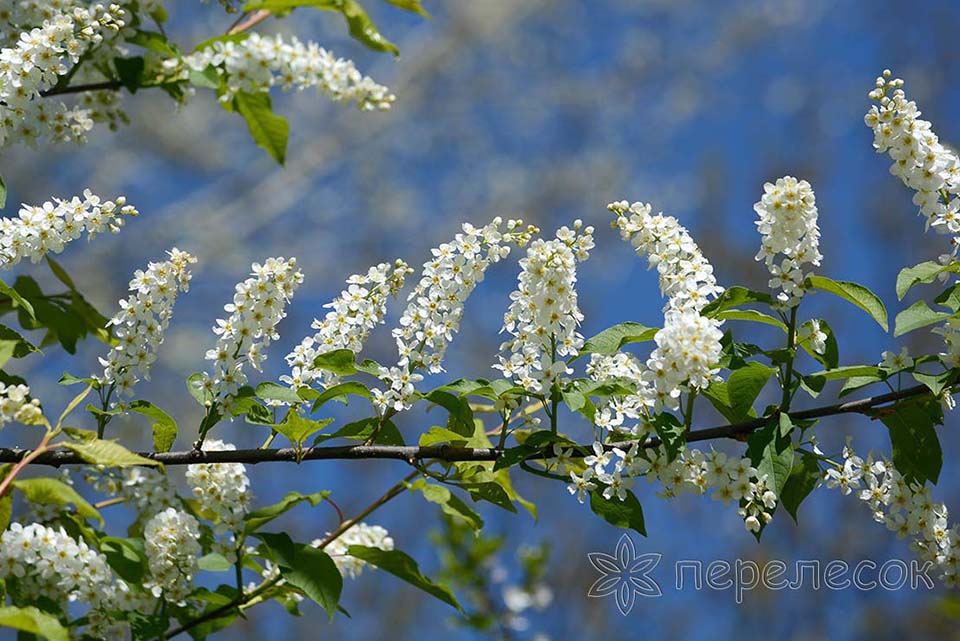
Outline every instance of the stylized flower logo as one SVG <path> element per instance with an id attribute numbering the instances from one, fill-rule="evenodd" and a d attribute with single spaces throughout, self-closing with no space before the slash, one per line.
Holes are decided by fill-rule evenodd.
<path id="1" fill-rule="evenodd" d="M 603 576 L 593 583 L 588 592 L 588 597 L 603 597 L 614 595 L 619 610 L 624 617 L 633 609 L 637 595 L 648 597 L 658 597 L 663 595 L 659 586 L 648 574 L 658 565 L 662 555 L 658 553 L 648 553 L 637 556 L 633 540 L 626 533 L 620 537 L 614 556 L 597 551 L 588 554 L 589 561 Z"/>

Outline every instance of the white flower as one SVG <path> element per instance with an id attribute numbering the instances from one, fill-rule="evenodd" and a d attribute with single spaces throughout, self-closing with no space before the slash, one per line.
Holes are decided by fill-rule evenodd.
<path id="1" fill-rule="evenodd" d="M 349 547 L 354 545 L 359 546 L 377 548 L 387 551 L 394 550 L 394 542 L 385 528 L 375 525 L 371 526 L 361 522 L 351 527 L 335 539 L 325 548 L 325 552 L 331 557 L 342 574 L 350 578 L 357 578 L 368 564 L 363 560 L 349 555 Z M 318 539 L 311 543 L 312 547 L 317 547 L 322 543 L 322 539 Z"/>
<path id="2" fill-rule="evenodd" d="M 826 333 L 821 330 L 821 321 L 814 319 L 802 324 L 798 329 L 797 334 L 797 344 L 809 341 L 810 348 L 813 352 L 823 355 L 826 351 L 826 341 L 828 337 Z"/>
<path id="3" fill-rule="evenodd" d="M 198 383 L 218 396 L 231 396 L 248 381 L 242 367 L 247 363 L 259 372 L 266 357 L 265 351 L 271 342 L 279 337 L 275 330 L 276 325 L 286 316 L 285 307 L 290 301 L 296 289 L 303 282 L 303 275 L 296 267 L 296 259 L 267 258 L 263 264 L 252 263 L 252 276 L 236 285 L 232 303 L 223 306 L 230 315 L 227 319 L 218 319 L 213 331 L 218 338 L 215 348 L 207 351 L 206 358 L 214 362 L 213 374 L 204 373 L 204 378 Z"/>
<path id="4" fill-rule="evenodd" d="M 578 476 L 575 472 L 571 471 L 570 476 L 572 482 L 567 486 L 568 490 L 571 494 L 576 496 L 579 503 L 583 504 L 588 493 L 598 487 L 592 481 L 595 476 L 594 468 L 590 467 L 584 470 L 583 474 Z"/>
<path id="5" fill-rule="evenodd" d="M 30 392 L 29 386 L 18 384 L 6 385 L 0 381 L 0 427 L 9 422 L 14 421 L 28 425 L 41 424 L 43 420 L 42 410 L 38 399 L 28 399 Z"/>
<path id="6" fill-rule="evenodd" d="M 66 244 L 80 237 L 85 231 L 90 239 L 107 230 L 114 233 L 122 227 L 127 216 L 135 216 L 139 213 L 121 196 L 114 201 L 103 201 L 89 190 L 85 190 L 82 198 L 76 196 L 69 200 L 55 199 L 38 206 L 22 205 L 17 218 L 0 217 L 0 269 L 8 269 L 25 259 L 37 264 L 47 253 L 59 254 L 65 249 Z"/>
<path id="7" fill-rule="evenodd" d="M 205 72 L 211 65 L 226 82 L 226 89 L 220 100 L 228 103 L 240 92 L 255 93 L 267 91 L 274 86 L 301 90 L 313 87 L 328 94 L 336 101 L 354 102 L 364 111 L 389 109 L 395 97 L 387 88 L 362 75 L 351 61 L 339 58 L 314 42 L 303 43 L 295 37 L 272 36 L 251 33 L 245 39 L 238 41 L 218 41 L 205 48 L 179 59 L 170 59 L 164 62 L 168 72 L 181 79 L 188 79 L 190 71 Z"/>
<path id="8" fill-rule="evenodd" d="M 566 360 L 576 355 L 583 344 L 583 337 L 577 330 L 583 317 L 578 307 L 576 288 L 576 263 L 586 260 L 593 245 L 593 226 L 584 227 L 578 219 L 571 229 L 565 227 L 558 230 L 555 240 L 546 241 L 540 238 L 530 244 L 526 255 L 520 262 L 521 271 L 518 277 L 518 288 L 510 294 L 511 304 L 504 316 L 502 331 L 510 334 L 512 338 L 502 343 L 499 350 L 505 354 L 498 356 L 499 363 L 492 366 L 529 391 L 538 393 L 548 389 L 571 373 Z"/>
<path id="9" fill-rule="evenodd" d="M 809 274 L 802 271 L 805 264 L 820 265 L 822 257 L 819 251 L 820 232 L 817 223 L 818 214 L 814 192 L 807 181 L 786 176 L 773 183 L 765 183 L 763 197 L 753 206 L 760 218 L 756 223 L 762 238 L 762 246 L 755 260 L 764 260 L 773 278 L 769 282 L 770 287 L 781 290 L 777 295 L 777 303 L 784 307 L 792 307 L 798 304 L 804 293 L 804 281 Z"/>
<path id="10" fill-rule="evenodd" d="M 313 363 L 316 357 L 324 353 L 339 349 L 348 349 L 358 355 L 371 330 L 385 320 L 387 296 L 395 296 L 403 286 L 406 275 L 412 271 L 403 260 L 397 260 L 393 265 L 382 263 L 369 269 L 367 273 L 354 275 L 347 279 L 348 288 L 330 303 L 323 306 L 331 309 L 322 320 L 315 319 L 311 327 L 318 331 L 311 337 L 307 337 L 285 358 L 291 369 L 291 375 L 281 377 L 281 381 L 286 383 L 294 389 L 317 382 L 324 388 L 338 383 L 339 377 L 328 371 L 313 369 Z"/>
<path id="11" fill-rule="evenodd" d="M 192 490 L 201 510 L 214 515 L 215 532 L 219 534 L 236 532 L 242 529 L 244 517 L 247 513 L 251 498 L 249 491 L 250 485 L 245 466 L 240 463 L 216 463 L 212 464 L 194 464 L 187 466 L 186 479 Z M 232 451 L 236 449 L 234 445 L 218 440 L 205 440 L 204 449 L 208 451 Z"/>
<path id="12" fill-rule="evenodd" d="M 193 577 L 197 571 L 198 556 L 201 551 L 199 525 L 196 519 L 191 515 L 171 507 L 157 514 L 147 522 L 144 528 L 144 543 L 149 562 L 150 580 L 145 586 L 156 597 L 163 597 L 174 602 L 180 602 L 184 600 L 192 588 Z"/>
<path id="13" fill-rule="evenodd" d="M 146 271 L 137 270 L 129 284 L 130 296 L 119 303 L 121 308 L 107 324 L 116 326 L 115 333 L 119 342 L 105 357 L 98 360 L 105 370 L 98 379 L 102 385 L 116 384 L 118 390 L 122 395 L 133 396 L 133 386 L 138 382 L 137 372 L 149 381 L 149 370 L 163 341 L 163 335 L 169 324 L 178 292 L 188 290 L 191 276 L 189 265 L 196 262 L 196 257 L 175 248 L 168 252 L 170 259 L 160 263 L 150 262 Z"/>
<path id="14" fill-rule="evenodd" d="M 899 353 L 895 353 L 888 351 L 884 351 L 881 355 L 881 359 L 880 366 L 895 372 L 911 368 L 914 364 L 914 360 L 909 354 L 908 347 L 903 347 Z"/>

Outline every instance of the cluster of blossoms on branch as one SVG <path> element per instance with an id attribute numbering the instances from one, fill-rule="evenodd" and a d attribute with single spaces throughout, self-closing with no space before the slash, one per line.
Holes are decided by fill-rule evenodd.
<path id="1" fill-rule="evenodd" d="M 55 142 L 74 141 L 82 142 L 94 123 L 90 109 L 71 107 L 61 102 L 45 103 L 38 100 L 43 92 L 52 88 L 85 56 L 100 45 L 106 34 L 117 34 L 125 27 L 126 12 L 118 5 L 85 5 L 65 3 L 61 11 L 33 17 L 38 23 L 21 22 L 17 28 L 21 30 L 16 42 L 0 50 L 0 147 L 19 140 L 32 145 L 40 137 L 47 137 Z M 32 17 L 21 14 L 10 18 L 27 21 Z"/>
<path id="2" fill-rule="evenodd" d="M 768 286 L 779 291 L 775 299 L 784 309 L 796 306 L 803 297 L 805 280 L 808 275 L 802 270 L 805 264 L 820 265 L 822 257 L 819 251 L 820 232 L 817 224 L 818 214 L 814 192 L 807 180 L 799 180 L 791 176 L 785 176 L 772 183 L 765 183 L 763 197 L 753 206 L 760 219 L 756 223 L 762 238 L 761 248 L 755 259 L 764 261 L 772 277 Z"/>
<path id="3" fill-rule="evenodd" d="M 837 488 L 845 495 L 853 494 L 871 510 L 874 520 L 885 525 L 900 538 L 910 538 L 909 548 L 923 561 L 929 561 L 938 573 L 938 578 L 948 587 L 960 586 L 960 532 L 955 524 L 951 527 L 946 506 L 933 500 L 931 490 L 928 486 L 908 480 L 897 470 L 892 461 L 884 457 L 874 458 L 872 451 L 865 460 L 856 454 L 848 443 L 843 450 L 843 461 L 825 472 L 824 481 L 828 488 Z"/>
<path id="4" fill-rule="evenodd" d="M 200 508 L 203 513 L 212 515 L 215 525 L 214 530 L 216 534 L 235 533 L 243 528 L 243 519 L 247 512 L 251 501 L 250 482 L 244 465 L 239 463 L 217 463 L 215 464 L 196 464 L 188 466 L 186 473 L 186 479 Z M 210 451 L 228 451 L 237 449 L 234 445 L 218 440 L 206 440 L 203 449 Z"/>
<path id="5" fill-rule="evenodd" d="M 149 562 L 150 580 L 145 587 L 151 591 L 155 597 L 163 597 L 174 602 L 183 601 L 191 591 L 193 579 L 198 569 L 198 557 L 201 551 L 199 524 L 196 518 L 186 512 L 170 507 L 160 512 L 148 521 L 144 529 L 144 541 Z"/>
<path id="6" fill-rule="evenodd" d="M 571 228 L 561 226 L 553 240 L 538 239 L 531 243 L 524 258 L 520 260 L 521 271 L 518 277 L 518 287 L 510 296 L 511 304 L 504 315 L 502 331 L 512 336 L 501 344 L 496 369 L 530 392 L 537 393 L 548 390 L 572 373 L 566 359 L 577 355 L 584 340 L 578 329 L 583 316 L 578 306 L 576 263 L 585 261 L 594 245 L 592 226 L 585 226 L 577 219 Z"/>
<path id="7" fill-rule="evenodd" d="M 16 589 L 30 599 L 50 599 L 64 607 L 69 603 L 78 603 L 87 606 L 87 630 L 100 638 L 125 638 L 125 625 L 116 623 L 111 613 L 117 610 L 147 612 L 153 603 L 130 589 L 125 582 L 114 575 L 107 562 L 106 557 L 82 540 L 75 540 L 61 528 L 55 529 L 35 522 L 26 526 L 14 522 L 0 536 L 0 576 L 7 581 L 7 590 Z"/>
<path id="8" fill-rule="evenodd" d="M 17 217 L 0 217 L 0 269 L 8 269 L 25 259 L 37 264 L 49 251 L 55 254 L 62 252 L 68 243 L 81 237 L 85 231 L 89 240 L 106 231 L 116 234 L 123 225 L 126 217 L 139 215 L 135 207 L 126 204 L 126 199 L 121 195 L 114 201 L 103 201 L 89 190 L 85 190 L 82 197 L 75 196 L 69 200 L 61 199 L 46 202 L 39 206 L 22 205 Z"/>
<path id="9" fill-rule="evenodd" d="M 29 386 L 22 384 L 7 384 L 0 382 L 0 427 L 9 422 L 17 422 L 28 425 L 40 423 L 43 419 L 42 411 L 39 400 L 29 398 L 30 390 Z"/>
<path id="10" fill-rule="evenodd" d="M 169 74 L 184 80 L 188 79 L 191 72 L 201 73 L 212 67 L 226 81 L 226 89 L 220 97 L 221 101 L 229 102 L 240 92 L 253 93 L 264 92 L 277 85 L 287 90 L 294 88 L 301 90 L 314 87 L 326 92 L 336 101 L 354 102 L 363 111 L 388 109 L 396 98 L 388 89 L 358 71 L 352 61 L 336 57 L 330 52 L 313 42 L 304 43 L 292 36 L 286 40 L 280 35 L 271 36 L 252 33 L 241 41 L 220 41 L 182 58 L 172 58 L 163 62 Z"/>
<path id="11" fill-rule="evenodd" d="M 281 381 L 287 383 L 293 389 L 316 382 L 324 388 L 336 384 L 340 378 L 331 372 L 314 368 L 313 363 L 317 356 L 338 349 L 348 349 L 356 354 L 360 353 L 367 338 L 373 329 L 384 322 L 388 297 L 395 297 L 403 286 L 406 276 L 412 271 L 404 261 L 398 260 L 392 265 L 384 263 L 369 268 L 367 274 L 354 274 L 345 281 L 348 287 L 334 300 L 323 307 L 331 308 L 323 320 L 315 319 L 310 327 L 318 331 L 312 336 L 305 337 L 285 358 L 291 369 L 290 375 L 281 376 Z"/>
<path id="12" fill-rule="evenodd" d="M 150 262 L 146 270 L 137 270 L 129 283 L 130 297 L 119 302 L 121 308 L 107 324 L 116 328 L 114 332 L 119 342 L 99 363 L 105 368 L 98 380 L 101 385 L 114 385 L 121 395 L 132 396 L 134 385 L 139 381 L 138 374 L 149 380 L 149 370 L 156 357 L 172 315 L 178 292 L 188 290 L 191 276 L 189 265 L 196 262 L 196 258 L 188 253 L 174 248 L 168 252 L 169 260 L 161 262 Z"/>
<path id="13" fill-rule="evenodd" d="M 248 381 L 243 369 L 246 362 L 258 372 L 266 356 L 264 351 L 278 336 L 274 327 L 286 316 L 285 309 L 297 288 L 303 282 L 303 273 L 296 268 L 296 259 L 267 258 L 263 264 L 257 263 L 252 264 L 252 276 L 237 284 L 232 302 L 225 305 L 223 309 L 231 315 L 226 319 L 218 319 L 213 331 L 218 337 L 216 347 L 206 352 L 206 359 L 214 362 L 214 372 L 210 374 L 205 372 L 198 384 L 216 398 L 230 396 Z"/>
<path id="14" fill-rule="evenodd" d="M 379 378 L 389 387 L 385 390 L 373 389 L 374 402 L 381 414 L 389 409 L 399 411 L 410 407 L 415 391 L 414 384 L 423 379 L 418 370 L 425 369 L 431 373 L 443 372 L 442 362 L 447 348 L 460 327 L 466 300 L 484 276 L 488 267 L 509 256 L 511 245 L 525 246 L 537 230 L 533 227 L 524 227 L 521 220 L 507 220 L 505 232 L 502 218 L 498 217 L 480 229 L 466 222 L 451 243 L 444 243 L 431 250 L 433 257 L 423 265 L 420 280 L 408 297 L 408 303 L 393 334 L 400 359 L 395 367 L 380 367 Z"/>
<path id="15" fill-rule="evenodd" d="M 354 525 L 328 544 L 325 550 L 333 560 L 342 575 L 351 578 L 358 578 L 368 564 L 363 560 L 349 555 L 349 546 L 360 546 L 380 549 L 387 551 L 394 549 L 394 542 L 385 528 L 377 525 L 370 525 L 361 522 Z M 312 541 L 311 546 L 317 547 L 322 544 L 323 538 Z"/>

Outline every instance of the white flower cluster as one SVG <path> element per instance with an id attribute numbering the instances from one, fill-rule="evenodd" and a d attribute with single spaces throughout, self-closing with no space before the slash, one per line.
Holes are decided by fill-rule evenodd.
<path id="1" fill-rule="evenodd" d="M 580 474 L 569 470 L 571 481 L 567 488 L 582 504 L 587 493 L 598 489 L 597 481 L 603 485 L 602 495 L 608 499 L 616 498 L 623 500 L 635 477 L 646 476 L 649 481 L 659 481 L 664 490 L 664 496 L 670 497 L 685 493 L 705 494 L 713 489 L 713 498 L 727 505 L 732 501 L 739 502 L 738 514 L 743 518 L 746 529 L 754 533 L 772 519 L 772 511 L 777 505 L 777 495 L 767 484 L 766 476 L 758 474 L 748 458 L 729 458 L 725 453 L 712 451 L 708 455 L 696 449 L 685 449 L 670 463 L 665 451 L 652 451 L 649 459 L 639 454 L 638 442 L 634 442 L 629 448 L 614 447 L 608 450 L 599 440 L 593 444 L 594 454 L 582 459 L 587 468 Z M 555 448 L 556 458 L 551 461 L 559 473 L 567 472 L 572 451 Z"/>
<path id="2" fill-rule="evenodd" d="M 609 396 L 597 403 L 594 422 L 597 427 L 642 436 L 652 430 L 646 419 L 655 405 L 655 398 L 651 390 L 648 378 L 645 374 L 647 367 L 632 354 L 623 352 L 618 352 L 612 355 L 592 354 L 586 369 L 587 376 L 594 381 L 608 383 L 621 381 L 636 387 L 636 393 L 623 396 Z M 641 421 L 631 426 L 623 426 L 627 419 Z"/>
<path id="3" fill-rule="evenodd" d="M 218 463 L 214 464 L 194 464 L 187 467 L 186 478 L 199 505 L 201 511 L 214 515 L 215 532 L 219 534 L 236 532 L 243 528 L 243 519 L 249 508 L 251 497 L 249 492 L 250 482 L 244 465 L 240 463 Z M 237 449 L 234 445 L 218 440 L 206 440 L 203 449 L 211 451 L 231 451 Z"/>
<path id="4" fill-rule="evenodd" d="M 403 260 L 397 260 L 393 265 L 382 263 L 369 269 L 367 273 L 352 275 L 346 281 L 348 287 L 337 298 L 323 307 L 331 308 L 322 321 L 316 318 L 310 327 L 318 331 L 311 337 L 306 337 L 286 357 L 286 362 L 291 368 L 291 375 L 279 378 L 294 389 L 317 382 L 325 388 L 338 383 L 339 377 L 329 371 L 314 369 L 313 364 L 316 357 L 324 353 L 339 349 L 348 349 L 358 355 L 373 328 L 385 321 L 387 297 L 395 296 L 403 286 L 407 274 L 413 272 Z"/>
<path id="5" fill-rule="evenodd" d="M 389 386 L 387 390 L 373 389 L 374 402 L 381 413 L 388 409 L 400 411 L 409 407 L 415 390 L 414 384 L 423 378 L 415 372 L 423 367 L 431 373 L 443 372 L 442 361 L 449 344 L 460 327 L 465 302 L 478 283 L 482 281 L 489 265 L 508 257 L 512 243 L 521 247 L 528 243 L 536 228 L 523 226 L 521 220 L 507 220 L 506 232 L 502 232 L 503 220 L 498 216 L 481 229 L 465 223 L 451 243 L 445 243 L 431 250 L 433 258 L 424 264 L 420 280 L 408 297 L 408 304 L 393 335 L 398 348 L 399 360 L 397 366 L 380 369 L 379 378 Z"/>
<path id="6" fill-rule="evenodd" d="M 792 307 L 798 304 L 804 293 L 804 282 L 809 273 L 803 273 L 804 264 L 820 265 L 822 257 L 819 251 L 820 232 L 817 223 L 818 214 L 814 192 L 807 181 L 785 176 L 772 183 L 765 183 L 763 197 L 753 206 L 760 219 L 756 223 L 762 238 L 761 248 L 755 260 L 763 259 L 772 277 L 768 286 L 780 290 L 777 296 L 777 303 L 784 307 Z"/>
<path id="7" fill-rule="evenodd" d="M 0 427 L 7 423 L 14 421 L 29 425 L 41 423 L 43 419 L 42 410 L 38 399 L 28 399 L 30 387 L 22 384 L 14 384 L 8 385 L 0 382 Z"/>
<path id="8" fill-rule="evenodd" d="M 131 467 L 116 469 L 97 466 L 89 469 L 86 479 L 97 492 L 122 497 L 134 508 L 140 518 L 145 521 L 165 509 L 174 505 L 177 497 L 166 475 L 152 468 L 144 467 Z"/>
<path id="9" fill-rule="evenodd" d="M 957 196 L 960 191 L 960 161 L 956 153 L 941 144 L 929 121 L 923 120 L 915 102 L 908 100 L 902 88 L 904 80 L 891 78 L 891 72 L 887 69 L 876 81 L 876 87 L 867 95 L 878 104 L 872 106 L 865 116 L 865 122 L 874 132 L 874 147 L 878 153 L 888 153 L 893 161 L 889 171 L 915 192 L 913 200 L 926 220 L 926 229 L 933 227 L 938 233 L 954 235 L 954 252 L 957 244 L 956 237 L 960 231 L 960 200 Z"/>
<path id="10" fill-rule="evenodd" d="M 203 72 L 212 66 L 225 83 L 226 89 L 220 99 L 229 102 L 240 92 L 254 93 L 266 91 L 278 85 L 287 90 L 294 88 L 300 90 L 315 87 L 326 92 L 336 101 L 355 102 L 360 109 L 365 111 L 389 109 L 395 97 L 389 90 L 358 71 L 352 61 L 336 57 L 330 52 L 313 42 L 304 43 L 292 36 L 286 41 L 279 35 L 272 36 L 253 33 L 241 41 L 217 41 L 210 46 L 182 58 L 165 61 L 168 72 L 182 79 L 188 78 L 191 71 Z"/>
<path id="11" fill-rule="evenodd" d="M 44 104 L 37 99 L 42 91 L 52 88 L 70 69 L 67 62 L 76 64 L 84 54 L 101 43 L 105 33 L 116 33 L 124 27 L 125 11 L 117 5 L 94 4 L 87 6 L 64 6 L 62 11 L 53 13 L 39 26 L 20 33 L 16 43 L 0 50 L 0 147 L 19 140 L 32 145 L 40 136 L 48 136 L 54 141 L 83 141 L 85 133 L 93 127 L 93 121 L 88 110 L 79 108 L 69 108 L 63 103 Z"/>
<path id="12" fill-rule="evenodd" d="M 511 303 L 504 317 L 502 331 L 507 332 L 513 337 L 500 345 L 500 351 L 508 354 L 498 356 L 499 363 L 493 366 L 531 392 L 538 393 L 548 389 L 572 372 L 565 359 L 576 355 L 583 344 L 583 337 L 577 330 L 584 316 L 579 309 L 576 288 L 576 264 L 587 259 L 590 251 L 594 246 L 592 226 L 583 227 L 581 220 L 575 220 L 573 228 L 563 227 L 556 232 L 555 240 L 538 239 L 531 243 L 526 255 L 520 262 L 521 271 L 518 277 L 518 288 L 510 294 Z"/>
<path id="13" fill-rule="evenodd" d="M 376 548 L 387 551 L 394 550 L 394 542 L 385 528 L 375 525 L 370 525 L 361 522 L 353 526 L 331 542 L 325 549 L 326 553 L 331 557 L 342 575 L 352 578 L 360 576 L 367 563 L 361 559 L 350 556 L 348 550 L 352 545 Z M 311 546 L 318 547 L 322 542 L 322 538 L 312 541 Z"/>
<path id="14" fill-rule="evenodd" d="M 198 568 L 198 556 L 201 551 L 199 525 L 194 516 L 171 507 L 157 514 L 146 523 L 144 530 L 144 540 L 151 578 L 145 586 L 157 599 L 161 596 L 174 602 L 182 601 L 190 593 L 192 580 Z"/>
<path id="15" fill-rule="evenodd" d="M 871 509 L 875 521 L 884 524 L 900 538 L 911 537 L 910 548 L 924 561 L 929 561 L 940 574 L 939 578 L 949 587 L 960 586 L 960 531 L 956 525 L 950 527 L 946 505 L 933 501 L 929 487 L 906 481 L 887 458 L 874 459 L 872 452 L 864 461 L 848 445 L 844 447 L 842 464 L 827 471 L 824 480 L 828 488 L 839 488 L 844 495 L 854 494 Z"/>
<path id="16" fill-rule="evenodd" d="M 704 389 L 717 377 L 721 346 L 720 322 L 700 315 L 702 308 L 724 290 L 716 284 L 712 267 L 687 231 L 675 218 L 661 214 L 653 216 L 651 205 L 638 202 L 617 201 L 607 206 L 617 217 L 614 226 L 620 229 L 622 237 L 632 243 L 639 255 L 647 255 L 650 267 L 657 266 L 661 291 L 667 298 L 664 310 L 664 326 L 655 336 L 656 346 L 644 365 L 632 360 L 629 368 L 610 367 L 611 361 L 602 357 L 593 356 L 589 375 L 596 381 L 624 378 L 636 385 L 637 393 L 631 396 L 610 398 L 598 408 L 601 421 L 612 419 L 611 427 L 619 427 L 623 417 L 634 418 L 633 414 L 642 408 L 650 408 L 654 411 L 678 409 L 681 394 L 689 388 Z M 627 430 L 635 434 L 640 433 L 640 425 Z"/>
<path id="17" fill-rule="evenodd" d="M 661 214 L 651 215 L 652 206 L 641 202 L 629 203 L 625 200 L 609 204 L 607 208 L 617 216 L 614 226 L 620 230 L 623 239 L 631 242 L 639 256 L 647 255 L 650 268 L 657 267 L 661 292 L 667 299 L 664 311 L 674 310 L 683 311 L 692 310 L 698 312 L 712 299 L 720 295 L 725 290 L 717 285 L 712 266 L 706 259 L 686 229 L 673 217 Z"/>
<path id="18" fill-rule="evenodd" d="M 55 199 L 40 206 L 22 205 L 17 218 L 0 217 L 0 269 L 8 269 L 26 258 L 37 264 L 48 252 L 61 253 L 67 243 L 78 238 L 86 231 L 90 239 L 105 231 L 116 233 L 123 226 L 125 217 L 139 214 L 133 206 L 127 205 L 124 197 L 120 196 L 115 201 L 103 201 L 86 189 L 82 198 L 76 196 L 69 200 Z"/>
<path id="19" fill-rule="evenodd" d="M 144 596 L 135 593 L 121 580 L 114 576 L 104 556 L 81 540 L 74 540 L 61 528 L 55 529 L 36 523 L 25 525 L 14 522 L 0 537 L 0 577 L 18 582 L 24 596 L 31 599 L 48 598 L 65 605 L 70 601 L 89 605 L 87 631 L 99 638 L 124 638 L 125 626 L 117 623 L 107 612 L 117 610 L 144 610 L 146 605 Z"/>
<path id="20" fill-rule="evenodd" d="M 196 258 L 188 253 L 174 248 L 168 252 L 169 260 L 162 262 L 150 262 L 146 271 L 137 269 L 129 283 L 129 289 L 132 293 L 127 299 L 119 301 L 120 309 L 107 324 L 116 327 L 115 334 L 119 342 L 105 357 L 98 360 L 105 370 L 98 379 L 102 385 L 115 385 L 120 394 L 132 397 L 134 385 L 139 381 L 138 374 L 149 380 L 149 370 L 156 357 L 171 317 L 178 292 L 188 291 L 191 274 L 189 265 L 196 262 Z"/>
<path id="21" fill-rule="evenodd" d="M 303 275 L 296 267 L 296 259 L 267 258 L 263 264 L 253 263 L 251 277 L 236 285 L 232 303 L 226 304 L 223 309 L 231 315 L 226 319 L 218 319 L 213 331 L 218 337 L 216 348 L 207 351 L 205 358 L 215 363 L 213 375 L 205 373 L 201 383 L 204 389 L 217 396 L 233 394 L 248 381 L 242 369 L 246 361 L 258 372 L 266 356 L 264 351 L 277 336 L 275 326 L 286 316 L 285 307 L 303 280 Z"/>

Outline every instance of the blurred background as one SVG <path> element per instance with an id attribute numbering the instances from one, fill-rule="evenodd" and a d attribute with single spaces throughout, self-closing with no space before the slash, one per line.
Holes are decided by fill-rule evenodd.
<path id="1" fill-rule="evenodd" d="M 305 11 L 261 25 L 319 41 L 392 89 L 398 100 L 388 113 L 364 114 L 310 94 L 283 96 L 274 103 L 292 125 L 287 166 L 279 169 L 250 139 L 241 118 L 222 112 L 211 93 L 198 93 L 183 110 L 149 91 L 124 100 L 132 123 L 115 133 L 99 129 L 84 148 L 17 149 L 0 160 L 12 205 L 70 195 L 89 187 L 106 198 L 122 193 L 143 212 L 121 234 L 67 249 L 60 260 L 98 309 L 110 316 L 133 271 L 174 245 L 200 256 L 190 294 L 181 297 L 152 380 L 138 391 L 178 417 L 183 448 L 191 442 L 200 413 L 183 386 L 186 376 L 205 367 L 201 355 L 214 340 L 210 328 L 253 261 L 272 255 L 296 256 L 306 276 L 265 364 L 270 380 L 284 373 L 283 358 L 350 274 L 401 256 L 416 267 L 465 220 L 481 225 L 494 216 L 521 217 L 548 232 L 579 217 L 596 226 L 597 249 L 579 273 L 585 336 L 627 319 L 657 326 L 662 308 L 655 277 L 609 227 L 608 201 L 644 200 L 686 224 L 714 266 L 720 283 L 766 287 L 766 271 L 753 260 L 759 244 L 752 207 L 766 182 L 788 173 L 811 181 L 819 205 L 824 275 L 866 283 L 896 312 L 894 281 L 899 269 L 945 252 L 945 239 L 924 234 L 909 192 L 887 170 L 889 159 L 875 155 L 863 118 L 876 75 L 891 67 L 946 144 L 959 139 L 956 36 L 960 6 L 951 1 L 707 0 L 478 0 L 470 2 L 425 1 L 430 21 L 377 2 L 365 3 L 377 26 L 401 48 L 400 59 L 368 51 L 348 37 L 339 15 Z M 598 575 L 586 559 L 588 551 L 612 552 L 621 533 L 578 504 L 559 483 L 517 473 L 514 486 L 539 507 L 539 520 L 481 505 L 488 535 L 503 537 L 496 560 L 482 565 L 489 608 L 500 613 L 520 604 L 508 586 L 520 582 L 531 545 L 550 545 L 538 604 L 485 635 L 452 623 L 455 612 L 380 571 L 346 583 L 342 604 L 352 615 L 327 624 L 319 608 L 306 605 L 304 618 L 292 619 L 275 603 L 252 609 L 247 620 L 214 636 L 221 640 L 345 638 L 435 639 L 622 637 L 717 639 L 734 636 L 798 639 L 959 639 L 955 603 L 944 590 L 817 590 L 753 591 L 737 606 L 732 591 L 674 590 L 673 563 L 683 559 L 741 559 L 798 561 L 913 558 L 855 499 L 820 490 L 802 506 L 798 526 L 781 510 L 758 545 L 734 511 L 704 497 L 656 498 L 654 485 L 638 487 L 650 536 L 633 535 L 639 551 L 664 555 L 656 574 L 665 596 L 639 601 L 628 617 L 620 616 L 613 601 L 585 596 Z M 362 508 L 408 471 L 404 463 L 388 461 L 339 461 L 249 468 L 259 504 L 275 501 L 288 490 L 329 490 L 348 514 Z M 489 376 L 501 318 L 516 277 L 515 261 L 498 263 L 468 302 L 463 329 L 447 356 L 448 378 Z M 937 342 L 922 332 L 896 343 L 857 309 L 813 296 L 803 311 L 828 318 L 840 342 L 841 364 L 876 363 L 883 349 L 937 350 Z M 387 505 L 375 518 L 431 577 L 443 571 L 442 552 L 426 535 L 443 527 L 435 507 L 412 494 Z M 55 385 L 62 370 L 87 376 L 105 346 L 87 339 L 74 359 L 53 349 L 50 357 L 24 359 L 21 372 L 47 406 L 60 407 L 71 392 Z M 232 21 L 216 3 L 169 2 L 171 37 L 188 48 Z M 825 452 L 836 453 L 848 433 L 859 449 L 889 452 L 885 428 L 864 418 L 837 417 L 818 429 Z M 337 525 L 332 509 L 292 511 L 283 524 L 298 541 L 316 538 Z M 216 436 L 247 446 L 260 445 L 265 428 L 239 423 L 218 426 Z M 934 495 L 960 511 L 960 473 L 947 463 Z M 396 357 L 388 328 L 381 328 L 364 355 L 385 362 Z M 960 451 L 955 414 L 941 432 L 946 461 L 956 461 Z M 432 422 L 416 413 L 397 420 L 409 443 Z M 143 421 L 116 422 L 110 428 L 148 444 Z M 356 405 L 337 412 L 338 419 L 360 418 L 367 409 Z M 706 406 L 695 423 L 703 428 L 719 421 Z M 568 434 L 588 439 L 584 426 L 569 416 Z M 26 268 L 42 282 L 51 282 L 44 268 Z M 739 325 L 738 340 L 762 341 Z"/>

